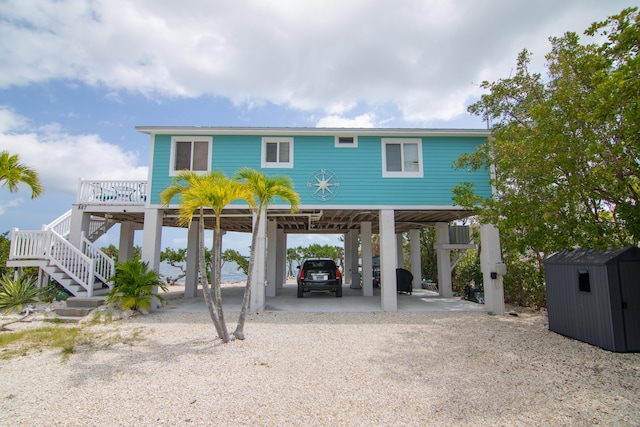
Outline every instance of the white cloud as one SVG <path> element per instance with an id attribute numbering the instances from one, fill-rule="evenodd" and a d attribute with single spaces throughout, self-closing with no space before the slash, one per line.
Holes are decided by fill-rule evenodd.
<path id="1" fill-rule="evenodd" d="M 14 199 L 6 201 L 4 200 L 0 200 L 0 215 L 4 215 L 9 209 L 15 208 L 21 205 L 25 201 L 21 198 L 16 198 L 18 199 Z"/>
<path id="2" fill-rule="evenodd" d="M 36 127 L 28 126 L 28 120 L 6 108 L 0 107 L 0 150 L 7 150 L 20 156 L 20 162 L 34 168 L 40 175 L 40 180 L 46 190 L 55 190 L 76 193 L 79 179 L 145 180 L 148 178 L 147 167 L 139 165 L 139 159 L 135 153 L 127 151 L 118 146 L 104 141 L 97 135 L 70 135 L 54 123 Z"/>
<path id="3" fill-rule="evenodd" d="M 378 127 L 376 115 L 371 114 L 364 114 L 351 119 L 336 115 L 327 116 L 322 118 L 317 122 L 316 127 L 321 127 L 352 128 L 369 128 Z"/>
<path id="4" fill-rule="evenodd" d="M 447 121 L 465 112 L 465 107 L 478 93 L 477 85 L 481 80 L 502 78 L 514 66 L 517 52 L 528 47 L 540 64 L 549 48 L 547 38 L 569 30 L 581 32 L 594 21 L 601 20 L 629 5 L 622 0 L 564 0 L 540 0 L 533 2 L 450 0 L 405 0 L 398 2 L 379 0 L 355 0 L 347 2 L 335 0 L 287 0 L 228 2 L 193 0 L 186 4 L 169 0 L 70 0 L 62 2 L 26 1 L 0 3 L 0 40 L 1 88 L 56 79 L 66 79 L 109 88 L 117 99 L 117 91 L 141 93 L 151 97 L 174 96 L 197 97 L 206 94 L 225 97 L 242 106 L 262 105 L 267 102 L 305 111 L 323 111 L 328 115 L 344 116 L 357 105 L 375 106 L 385 102 L 395 106 L 409 122 Z"/>

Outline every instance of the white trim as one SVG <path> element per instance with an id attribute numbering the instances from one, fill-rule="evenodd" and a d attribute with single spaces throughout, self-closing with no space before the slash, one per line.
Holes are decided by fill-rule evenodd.
<path id="1" fill-rule="evenodd" d="M 423 178 L 424 176 L 422 145 L 422 139 L 418 138 L 381 138 L 382 164 L 382 174 L 383 178 Z M 401 147 L 401 164 L 403 171 L 387 171 L 386 146 L 389 144 L 399 144 Z M 416 144 L 418 149 L 418 171 L 412 172 L 404 172 L 404 161 L 403 159 L 404 153 L 404 148 L 405 144 Z"/>
<path id="2" fill-rule="evenodd" d="M 293 157 L 294 151 L 293 147 L 294 145 L 294 137 L 262 137 L 261 164 L 261 168 L 294 168 L 294 161 Z M 279 147 L 280 143 L 289 143 L 289 161 L 287 162 L 275 161 L 277 162 L 268 162 L 266 156 L 267 156 L 267 152 L 266 148 L 268 143 L 278 143 L 278 156 L 279 154 Z"/>
<path id="3" fill-rule="evenodd" d="M 334 146 L 337 148 L 357 148 L 358 146 L 358 136 L 356 135 L 338 134 L 335 135 Z M 352 142 L 340 142 L 341 137 L 342 138 L 348 138 L 352 140 Z"/>
<path id="4" fill-rule="evenodd" d="M 191 142 L 193 148 L 193 142 L 208 142 L 207 159 L 207 167 L 206 171 L 193 171 L 196 173 L 201 174 L 205 174 L 211 171 L 212 159 L 212 148 L 213 138 L 210 136 L 190 136 L 186 135 L 184 136 L 177 135 L 171 137 L 170 155 L 169 172 L 169 176 L 175 176 L 180 171 L 175 169 L 176 143 L 179 142 Z M 193 149 L 192 151 L 191 163 L 193 163 Z"/>

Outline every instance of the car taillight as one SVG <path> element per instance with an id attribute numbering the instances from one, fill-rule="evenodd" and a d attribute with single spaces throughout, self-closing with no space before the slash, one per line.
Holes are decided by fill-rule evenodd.
<path id="1" fill-rule="evenodd" d="M 302 269 L 300 271 L 300 279 L 303 280 L 305 276 L 305 271 L 306 270 Z"/>
<path id="2" fill-rule="evenodd" d="M 338 269 L 336 269 L 336 279 L 340 279 L 341 277 L 340 270 Z"/>

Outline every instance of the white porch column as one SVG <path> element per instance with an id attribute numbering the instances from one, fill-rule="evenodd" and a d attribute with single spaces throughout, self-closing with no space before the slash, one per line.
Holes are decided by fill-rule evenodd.
<path id="1" fill-rule="evenodd" d="M 403 244 L 404 240 L 403 235 L 402 233 L 397 233 L 396 235 L 397 243 L 396 241 L 397 253 L 397 267 L 400 268 L 404 268 L 404 249 Z"/>
<path id="2" fill-rule="evenodd" d="M 373 280 L 372 245 L 372 226 L 371 222 L 363 222 L 361 225 L 361 232 L 360 237 L 361 241 L 362 265 L 362 296 L 373 296 Z"/>
<path id="3" fill-rule="evenodd" d="M 163 209 L 146 208 L 145 210 L 143 232 L 143 238 L 141 258 L 143 262 L 147 262 L 150 268 L 159 272 L 163 217 L 164 213 Z M 158 301 L 154 298 L 151 305 L 151 310 L 157 309 L 158 305 Z M 157 286 L 152 292 L 157 293 Z"/>
<path id="4" fill-rule="evenodd" d="M 443 297 L 453 297 L 451 275 L 451 269 L 450 250 L 445 248 L 449 243 L 449 236 L 448 223 L 436 223 L 436 239 L 437 259 L 438 285 L 439 295 Z"/>
<path id="5" fill-rule="evenodd" d="M 135 223 L 129 221 L 125 221 L 120 223 L 120 231 L 118 251 L 118 262 L 124 262 L 133 259 L 133 252 L 135 233 L 136 228 L 137 228 Z"/>
<path id="6" fill-rule="evenodd" d="M 411 229 L 410 232 L 411 261 L 411 271 L 414 277 L 413 284 L 414 288 L 421 288 L 422 281 L 421 256 L 420 233 L 420 229 Z"/>
<path id="7" fill-rule="evenodd" d="M 70 227 L 69 241 L 75 248 L 80 248 L 82 234 L 88 235 L 90 224 L 90 219 L 91 215 L 84 211 L 79 209 L 79 205 L 73 205 L 72 208 Z"/>
<path id="8" fill-rule="evenodd" d="M 274 219 L 267 221 L 267 236 L 266 269 L 266 276 L 267 280 L 266 287 L 266 297 L 276 297 L 276 284 L 278 280 L 278 270 L 277 265 L 278 261 L 277 234 L 277 223 Z"/>
<path id="9" fill-rule="evenodd" d="M 199 265 L 199 247 L 200 239 L 198 227 L 199 227 L 199 219 L 194 217 L 188 229 L 187 254 L 185 270 L 185 298 L 192 298 L 197 296 Z"/>
<path id="10" fill-rule="evenodd" d="M 277 246 L 276 281 L 276 290 L 283 288 L 287 278 L 287 270 L 286 272 L 287 264 L 286 260 L 287 252 L 287 236 L 283 229 L 277 229 Z"/>
<path id="11" fill-rule="evenodd" d="M 380 259 L 381 281 L 381 307 L 383 311 L 397 311 L 397 295 L 396 272 L 397 264 L 397 239 L 395 235 L 395 219 L 393 210 L 380 210 L 379 217 L 380 241 Z"/>
<path id="12" fill-rule="evenodd" d="M 258 228 L 257 240 L 256 242 L 254 267 L 252 273 L 251 295 L 250 302 L 250 310 L 253 312 L 263 312 L 266 299 L 265 287 L 266 275 L 266 234 L 267 230 L 266 217 L 266 211 L 262 211 L 259 223 L 257 223 L 255 213 L 253 219 L 253 226 Z"/>
<path id="13" fill-rule="evenodd" d="M 504 293 L 502 272 L 497 271 L 496 264 L 502 263 L 500 245 L 499 231 L 495 226 L 488 224 L 480 226 L 480 234 L 481 250 L 480 257 L 483 276 L 485 304 L 486 309 L 500 315 L 504 315 Z"/>
<path id="14" fill-rule="evenodd" d="M 348 232 L 343 235 L 344 237 L 344 264 L 342 267 L 343 280 L 343 284 L 351 284 L 351 249 L 350 251 L 351 245 L 351 234 L 352 233 Z"/>
<path id="15" fill-rule="evenodd" d="M 359 268 L 358 245 L 358 235 L 359 233 L 357 229 L 353 229 L 349 231 L 350 240 L 349 238 L 350 244 L 349 250 L 350 252 L 350 262 L 349 266 L 350 272 L 349 279 L 351 287 L 356 289 L 360 286 L 359 279 Z M 355 277 L 356 281 L 353 281 Z"/>

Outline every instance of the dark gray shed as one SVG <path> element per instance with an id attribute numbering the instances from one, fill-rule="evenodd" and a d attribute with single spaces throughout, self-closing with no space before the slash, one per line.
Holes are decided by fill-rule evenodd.
<path id="1" fill-rule="evenodd" d="M 623 249 L 602 251 L 590 249 L 581 249 L 559 252 L 545 260 L 545 272 L 549 329 L 560 334 L 570 337 L 616 352 L 640 352 L 640 250 L 636 247 L 628 247 Z"/>

